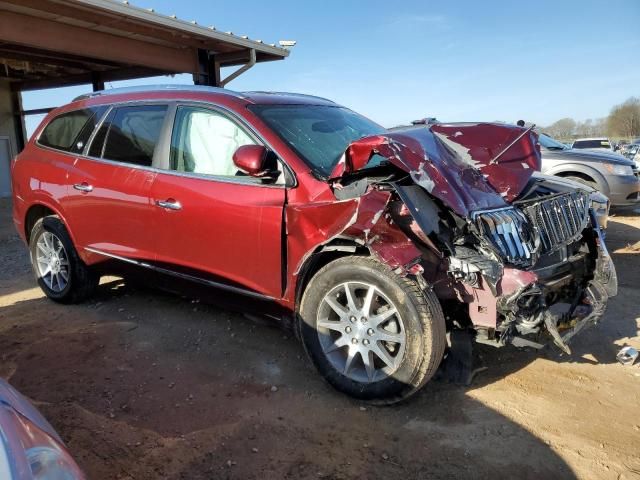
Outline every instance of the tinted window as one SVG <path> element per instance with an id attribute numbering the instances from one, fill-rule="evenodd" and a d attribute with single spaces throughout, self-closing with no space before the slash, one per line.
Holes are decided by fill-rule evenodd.
<path id="1" fill-rule="evenodd" d="M 567 146 L 546 135 L 541 133 L 539 136 L 539 141 L 540 145 L 547 149 L 554 150 L 563 150 L 567 149 Z"/>
<path id="2" fill-rule="evenodd" d="M 88 155 L 93 157 L 100 158 L 102 157 L 103 148 L 106 135 L 109 129 L 110 122 L 113 117 L 113 112 L 111 112 L 100 128 L 96 133 L 89 148 Z"/>
<path id="3" fill-rule="evenodd" d="M 610 145 L 609 141 L 605 139 L 597 139 L 593 140 L 578 140 L 573 143 L 573 148 L 583 149 L 604 148 L 609 149 Z"/>
<path id="4" fill-rule="evenodd" d="M 329 175 L 349 144 L 365 136 L 379 134 L 386 131 L 383 127 L 352 111 L 342 107 L 310 105 L 254 105 L 249 107 L 301 156 L 314 170 L 324 176 Z"/>
<path id="5" fill-rule="evenodd" d="M 218 113 L 210 110 L 194 107 L 178 107 L 176 114 L 171 144 L 171 159 L 170 166 L 172 170 L 220 176 L 231 176 L 242 175 L 233 163 L 233 155 L 239 146 L 255 143 L 249 135 L 233 121 Z"/>
<path id="6" fill-rule="evenodd" d="M 94 113 L 92 117 L 87 121 L 76 138 L 70 150 L 75 153 L 82 153 L 91 135 L 104 114 L 108 108 L 108 106 L 100 106 L 93 109 Z"/>
<path id="7" fill-rule="evenodd" d="M 139 105 L 116 108 L 110 120 L 106 136 L 106 141 L 102 158 L 145 166 L 151 166 L 155 147 L 158 141 L 167 109 L 167 105 Z M 94 145 L 92 144 L 91 153 L 95 153 Z"/>
<path id="8" fill-rule="evenodd" d="M 97 107 L 95 108 L 85 109 L 68 112 L 55 117 L 44 129 L 37 141 L 42 145 L 65 151 L 81 152 L 87 140 L 91 134 L 100 116 L 104 113 L 105 107 Z"/>

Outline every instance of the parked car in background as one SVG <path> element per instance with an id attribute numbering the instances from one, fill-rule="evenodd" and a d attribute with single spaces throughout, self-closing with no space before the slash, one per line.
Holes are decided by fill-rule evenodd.
<path id="1" fill-rule="evenodd" d="M 31 403 L 4 380 L 0 378 L 0 479 L 5 480 L 81 480 L 85 478 L 79 468 L 66 449 L 63 442 L 53 428 Z"/>
<path id="2" fill-rule="evenodd" d="M 602 137 L 598 137 L 596 138 L 583 138 L 574 140 L 572 144 L 572 149 L 593 149 L 598 150 L 603 149 L 613 151 L 613 145 L 608 138 Z"/>
<path id="3" fill-rule="evenodd" d="M 605 149 L 594 150 L 569 148 L 564 144 L 557 141 L 543 133 L 539 133 L 539 139 L 542 155 L 542 173 L 559 176 L 587 185 L 607 196 L 613 206 L 622 206 L 633 205 L 640 201 L 640 175 L 635 163 L 621 155 Z"/>
<path id="4" fill-rule="evenodd" d="M 631 144 L 626 147 L 624 152 L 624 156 L 636 164 L 636 169 L 640 170 L 640 144 Z"/>
<path id="5" fill-rule="evenodd" d="M 49 298 L 66 304 L 90 297 L 102 274 L 114 264 L 125 264 L 178 281 L 187 280 L 279 308 L 281 317 L 292 323 L 317 371 L 336 389 L 358 398 L 391 404 L 415 393 L 433 376 L 444 357 L 448 332 L 499 346 L 511 344 L 541 347 L 548 339 L 568 353 L 570 339 L 600 319 L 610 298 L 617 294 L 617 277 L 596 216 L 605 206 L 600 195 L 581 185 L 539 173 L 541 159 L 536 133 L 505 124 L 434 124 L 391 131 L 330 100 L 299 94 L 230 91 L 222 88 L 170 86 L 111 90 L 87 95 L 49 113 L 13 164 L 14 224 L 29 247 L 36 281 Z"/>

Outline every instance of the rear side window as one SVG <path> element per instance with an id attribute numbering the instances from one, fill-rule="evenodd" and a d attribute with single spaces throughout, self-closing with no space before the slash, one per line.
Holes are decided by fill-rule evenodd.
<path id="1" fill-rule="evenodd" d="M 164 105 L 137 105 L 115 108 L 96 135 L 90 148 L 89 154 L 95 157 L 143 166 L 151 166 L 156 145 L 159 139 L 168 106 Z"/>
<path id="2" fill-rule="evenodd" d="M 56 117 L 45 127 L 38 140 L 39 144 L 62 151 L 78 153 L 82 152 L 87 141 L 100 118 L 105 111 L 107 107 L 101 106 L 91 108 L 73 111 L 62 114 Z"/>
<path id="3" fill-rule="evenodd" d="M 610 148 L 610 144 L 608 140 L 604 139 L 597 139 L 593 140 L 584 140 L 574 141 L 573 148 L 585 149 L 602 148 Z"/>

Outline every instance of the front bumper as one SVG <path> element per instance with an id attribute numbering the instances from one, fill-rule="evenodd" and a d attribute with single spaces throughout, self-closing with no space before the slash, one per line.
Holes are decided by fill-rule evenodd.
<path id="1" fill-rule="evenodd" d="M 635 175 L 626 175 L 622 176 L 612 175 L 608 175 L 607 179 L 609 186 L 609 194 L 608 196 L 613 206 L 625 206 L 634 205 L 640 202 L 640 178 Z"/>
<path id="2" fill-rule="evenodd" d="M 544 326 L 556 345 L 567 354 L 572 353 L 569 344 L 573 337 L 585 329 L 597 323 L 604 313 L 609 299 L 617 295 L 618 287 L 617 276 L 614 264 L 606 246 L 603 233 L 598 224 L 598 220 L 594 211 L 590 209 L 590 220 L 596 234 L 596 241 L 597 255 L 593 277 L 586 287 L 580 304 L 570 306 L 566 311 L 553 311 L 553 307 L 547 309 L 540 313 L 544 320 Z"/>

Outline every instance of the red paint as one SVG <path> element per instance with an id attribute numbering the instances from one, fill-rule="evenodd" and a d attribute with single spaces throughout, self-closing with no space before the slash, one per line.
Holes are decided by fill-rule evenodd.
<path id="1" fill-rule="evenodd" d="M 494 163 L 490 161 L 522 133 L 521 128 L 494 124 L 474 124 L 470 125 L 435 125 L 428 128 L 413 128 L 365 138 L 352 143 L 348 148 L 343 162 L 338 163 L 330 176 L 334 179 L 363 168 L 375 152 L 385 157 L 393 164 L 411 174 L 414 180 L 423 186 L 434 196 L 442 200 L 459 214 L 465 216 L 475 210 L 504 207 L 520 193 L 533 173 L 540 170 L 541 160 L 537 138 L 534 133 L 527 134 Z M 449 143 L 457 145 L 461 150 L 452 149 Z"/>
<path id="2" fill-rule="evenodd" d="M 246 107 L 251 103 L 322 103 L 322 100 L 258 94 L 245 98 L 212 91 L 165 91 L 99 96 L 76 102 L 49 113 L 43 124 L 64 111 L 105 103 L 152 100 L 186 100 L 213 103 L 239 117 L 270 145 L 294 173 L 297 183 L 294 188 L 235 183 L 89 159 L 42 148 L 35 143 L 43 126 L 38 129 L 13 167 L 14 221 L 24 239 L 28 208 L 42 204 L 60 216 L 67 227 L 82 258 L 89 264 L 105 261 L 105 257 L 87 252 L 86 247 L 133 259 L 158 262 L 175 268 L 196 269 L 228 283 L 272 297 L 289 310 L 294 310 L 296 288 L 305 260 L 333 240 L 351 241 L 401 273 L 416 275 L 428 270 L 429 276 L 440 275 L 442 255 L 400 207 L 393 191 L 370 187 L 362 197 L 337 202 L 329 183 L 313 176 L 304 162 Z M 483 126 L 414 129 L 363 139 L 350 145 L 334 172 L 336 178 L 364 167 L 375 152 L 387 157 L 391 163 L 411 174 L 415 181 L 462 216 L 475 209 L 504 206 L 537 165 L 532 135 L 494 166 L 485 162 L 519 131 L 511 127 Z M 264 159 L 264 148 L 252 146 L 238 150 L 233 161 L 247 173 L 259 173 Z M 472 157 L 483 166 L 476 170 L 447 149 L 434 131 L 473 151 Z M 426 243 L 433 252 L 427 257 L 406 234 L 407 229 Z M 180 201 L 179 211 L 157 207 L 156 201 Z M 94 186 L 92 192 L 82 192 L 73 188 L 74 183 Z M 511 292 L 515 274 L 504 279 L 503 288 Z M 532 167 L 529 172 L 515 165 L 520 160 Z M 409 218 L 405 231 L 395 221 Z M 488 139 L 484 150 L 480 149 L 482 134 Z"/>
<path id="3" fill-rule="evenodd" d="M 233 155 L 233 162 L 239 169 L 248 174 L 254 176 L 259 176 L 264 170 L 264 164 L 268 150 L 263 145 L 245 145 L 240 147 L 239 147 Z"/>

